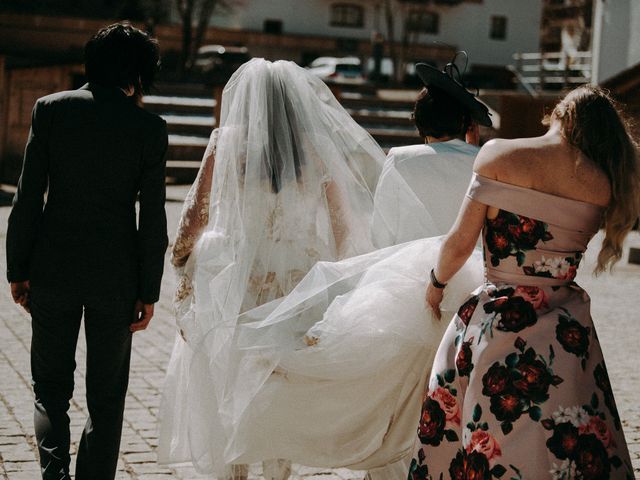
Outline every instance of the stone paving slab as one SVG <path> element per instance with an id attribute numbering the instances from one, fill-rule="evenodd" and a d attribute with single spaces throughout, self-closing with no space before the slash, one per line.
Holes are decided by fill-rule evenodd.
<path id="1" fill-rule="evenodd" d="M 199 475 L 189 466 L 171 469 L 157 465 L 154 449 L 157 445 L 156 421 L 165 369 L 171 352 L 175 333 L 170 301 L 175 287 L 175 279 L 167 263 L 160 302 L 156 307 L 156 315 L 147 331 L 134 334 L 130 385 L 127 399 L 117 480 L 162 480 L 171 479 L 192 480 L 209 478 Z M 596 252 L 587 253 L 578 280 L 591 295 L 594 320 L 597 326 L 630 449 L 636 477 L 640 476 L 640 373 L 637 363 L 640 340 L 639 324 L 640 267 L 621 262 L 612 275 L 604 274 L 596 278 L 590 275 Z M 33 395 L 30 383 L 29 350 L 31 333 L 29 316 L 11 302 L 9 289 L 6 285 L 0 289 L 0 479 L 22 480 L 39 478 L 36 448 L 33 430 Z M 86 417 L 86 403 L 84 398 L 85 350 L 84 338 L 81 334 L 77 355 L 76 387 L 70 413 L 74 454 Z M 186 187 L 169 187 L 167 209 L 171 237 L 175 229 Z M 4 247 L 9 208 L 3 206 L 0 210 L 0 270 L 5 271 L 6 263 Z M 344 471 L 337 475 L 313 475 L 324 480 L 356 480 L 354 474 Z M 634 233 L 630 239 L 631 245 L 640 246 L 640 234 Z M 302 471 L 297 478 L 308 478 L 311 473 Z M 258 471 L 252 471 L 250 478 L 260 478 Z"/>

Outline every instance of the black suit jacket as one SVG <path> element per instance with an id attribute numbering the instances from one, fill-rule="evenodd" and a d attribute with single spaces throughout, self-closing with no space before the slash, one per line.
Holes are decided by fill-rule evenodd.
<path id="1" fill-rule="evenodd" d="M 39 99 L 33 110 L 32 125 L 25 153 L 23 167 L 9 220 L 7 236 L 7 277 L 10 282 L 30 280 L 32 288 L 41 287 L 66 294 L 76 292 L 86 295 L 127 299 L 140 298 L 145 304 L 158 301 L 166 247 L 168 242 L 165 209 L 165 156 L 168 142 L 165 122 L 159 117 L 140 108 L 119 89 L 89 84 L 77 90 L 57 93 Z M 136 200 L 139 196 L 139 217 L 136 223 Z"/>

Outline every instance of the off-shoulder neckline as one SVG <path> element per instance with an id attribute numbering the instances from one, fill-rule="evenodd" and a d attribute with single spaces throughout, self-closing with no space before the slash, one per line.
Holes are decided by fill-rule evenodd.
<path id="1" fill-rule="evenodd" d="M 564 201 L 584 205 L 585 207 L 595 209 L 601 211 L 605 210 L 607 207 L 592 203 L 566 197 L 538 190 L 531 188 L 505 182 L 478 174 L 477 172 L 473 172 L 474 177 L 479 179 L 481 182 L 485 181 L 489 183 L 494 183 L 508 189 L 530 192 L 542 196 L 553 199 L 557 201 Z"/>

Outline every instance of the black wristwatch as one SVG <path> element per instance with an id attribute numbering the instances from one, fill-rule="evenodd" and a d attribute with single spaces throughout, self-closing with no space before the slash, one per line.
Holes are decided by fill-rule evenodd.
<path id="1" fill-rule="evenodd" d="M 448 284 L 439 282 L 435 275 L 433 267 L 430 272 L 430 276 L 431 284 L 436 288 L 440 289 L 444 289 L 447 285 Z"/>

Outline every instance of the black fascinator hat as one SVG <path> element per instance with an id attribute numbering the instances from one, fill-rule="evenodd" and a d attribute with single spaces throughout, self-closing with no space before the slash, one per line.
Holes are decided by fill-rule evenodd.
<path id="1" fill-rule="evenodd" d="M 467 90 L 463 84 L 462 77 L 458 68 L 455 63 L 455 56 L 453 61 L 447 64 L 442 72 L 441 71 L 425 63 L 417 63 L 415 66 L 417 74 L 426 87 L 434 86 L 440 89 L 455 99 L 469 111 L 471 118 L 479 124 L 488 127 L 492 126 L 489 110 L 484 104 L 477 100 L 475 95 Z M 454 71 L 458 78 L 454 78 Z M 457 52 L 462 53 L 466 56 L 466 52 Z"/>

